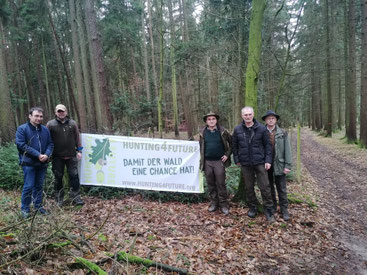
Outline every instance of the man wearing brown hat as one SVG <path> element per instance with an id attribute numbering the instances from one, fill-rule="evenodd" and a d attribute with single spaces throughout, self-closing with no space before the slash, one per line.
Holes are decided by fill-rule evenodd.
<path id="1" fill-rule="evenodd" d="M 206 124 L 200 131 L 200 151 L 201 157 L 200 164 L 200 168 L 205 174 L 210 200 L 210 205 L 208 209 L 209 212 L 215 212 L 219 206 L 222 213 L 226 215 L 229 214 L 229 206 L 225 180 L 226 177 L 225 168 L 230 166 L 231 144 L 231 134 L 223 127 L 218 125 L 219 115 L 211 112 L 203 116 L 203 119 Z"/>
<path id="2" fill-rule="evenodd" d="M 78 126 L 74 120 L 70 119 L 67 115 L 67 110 L 65 106 L 60 104 L 55 107 L 55 119 L 49 121 L 46 126 L 50 131 L 54 146 L 52 165 L 52 170 L 55 177 L 55 181 L 54 185 L 57 204 L 61 207 L 63 205 L 64 195 L 63 178 L 65 165 L 66 166 L 69 178 L 70 190 L 70 198 L 73 204 L 78 205 L 83 205 L 84 203 L 80 196 L 80 185 L 78 173 L 78 162 L 82 156 L 82 150 Z"/>
<path id="3" fill-rule="evenodd" d="M 287 192 L 286 187 L 286 175 L 291 171 L 292 161 L 292 156 L 290 143 L 288 135 L 286 131 L 282 129 L 277 125 L 277 121 L 279 120 L 280 116 L 270 109 L 262 118 L 266 123 L 266 126 L 272 146 L 273 165 L 271 167 L 268 171 L 268 175 L 271 191 L 273 202 L 273 211 L 276 212 L 277 208 L 277 204 L 276 193 L 274 183 L 276 187 L 278 195 L 280 208 L 282 216 L 284 220 L 289 220 Z"/>

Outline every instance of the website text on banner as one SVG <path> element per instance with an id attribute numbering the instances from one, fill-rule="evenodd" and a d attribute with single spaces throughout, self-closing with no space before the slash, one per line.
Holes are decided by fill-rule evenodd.
<path id="1" fill-rule="evenodd" d="M 202 177 L 199 168 L 200 153 L 198 141 L 189 141 L 132 137 L 99 135 L 89 134 L 82 134 L 83 157 L 81 163 L 80 180 L 82 185 L 93 185 L 163 191 L 194 193 L 204 193 Z"/>

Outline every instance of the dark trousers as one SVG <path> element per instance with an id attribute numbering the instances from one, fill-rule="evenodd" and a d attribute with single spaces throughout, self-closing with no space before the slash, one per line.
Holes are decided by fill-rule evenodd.
<path id="1" fill-rule="evenodd" d="M 271 193 L 274 206 L 275 205 L 277 205 L 276 191 L 277 189 L 277 191 L 279 200 L 279 203 L 280 207 L 288 207 L 287 191 L 286 186 L 286 175 L 280 175 L 278 176 L 274 175 L 274 171 L 273 166 L 268 171 L 268 176 L 269 182 L 271 189 Z M 274 189 L 276 185 L 276 189 L 276 190 Z"/>
<path id="2" fill-rule="evenodd" d="M 47 167 L 22 166 L 23 171 L 24 175 L 24 183 L 21 198 L 21 210 L 28 213 L 30 212 L 30 205 L 33 200 L 34 209 L 39 209 L 42 205 L 43 186 L 46 174 Z"/>
<path id="3" fill-rule="evenodd" d="M 70 192 L 70 197 L 73 199 L 80 194 L 80 184 L 78 174 L 78 161 L 76 157 L 68 159 L 64 159 L 59 157 L 54 157 L 52 163 L 52 170 L 55 176 L 54 187 L 56 198 L 58 201 L 62 201 L 64 197 L 63 179 L 64 171 L 66 165 L 69 178 Z"/>
<path id="4" fill-rule="evenodd" d="M 247 197 L 249 208 L 256 208 L 258 202 L 256 197 L 255 188 L 255 176 L 256 174 L 257 183 L 260 190 L 263 202 L 265 208 L 270 209 L 273 205 L 270 186 L 268 180 L 268 175 L 266 170 L 264 164 L 257 165 L 242 165 L 241 168 L 243 175 L 244 179 L 245 193 Z"/>
<path id="5" fill-rule="evenodd" d="M 225 181 L 226 176 L 224 164 L 221 160 L 213 161 L 205 160 L 204 169 L 209 195 L 211 202 L 218 205 L 222 207 L 228 207 L 228 198 Z"/>

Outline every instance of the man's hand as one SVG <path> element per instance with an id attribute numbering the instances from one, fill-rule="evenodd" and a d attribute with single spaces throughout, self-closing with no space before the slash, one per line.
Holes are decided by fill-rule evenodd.
<path id="1" fill-rule="evenodd" d="M 41 162 L 46 162 L 48 160 L 48 156 L 43 154 L 40 154 L 39 157 L 38 157 Z"/>
<path id="2" fill-rule="evenodd" d="M 82 153 L 81 152 L 77 152 L 77 153 L 76 157 L 77 155 L 77 159 L 79 162 L 82 158 Z"/>
<path id="3" fill-rule="evenodd" d="M 265 163 L 265 169 L 268 170 L 271 168 L 271 164 L 269 163 Z"/>
<path id="4" fill-rule="evenodd" d="M 288 174 L 291 170 L 287 168 L 284 168 L 283 172 L 285 175 Z"/>
<path id="5" fill-rule="evenodd" d="M 221 158 L 221 160 L 223 163 L 227 161 L 226 160 L 229 158 L 225 155 L 224 154 Z"/>
<path id="6" fill-rule="evenodd" d="M 237 167 L 238 166 L 242 165 L 240 163 L 236 163 Z"/>

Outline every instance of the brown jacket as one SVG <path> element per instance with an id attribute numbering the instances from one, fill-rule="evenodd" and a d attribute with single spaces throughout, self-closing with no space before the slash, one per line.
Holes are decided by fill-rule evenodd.
<path id="1" fill-rule="evenodd" d="M 67 118 L 63 124 L 60 120 L 56 118 L 49 121 L 46 125 L 50 132 L 54 145 L 53 157 L 72 157 L 76 156 L 77 148 L 81 146 L 79 130 L 77 125 L 75 121 L 69 118 Z"/>
<path id="2" fill-rule="evenodd" d="M 221 139 L 223 143 L 224 147 L 225 154 L 228 158 L 225 163 L 224 162 L 225 167 L 229 167 L 231 164 L 230 156 L 232 152 L 232 141 L 231 134 L 224 127 L 217 125 L 218 129 L 221 135 Z M 200 162 L 200 168 L 203 172 L 204 171 L 204 167 L 205 159 L 204 155 L 205 149 L 204 147 L 205 143 L 204 132 L 207 127 L 207 125 L 200 130 L 200 138 L 199 142 L 200 146 L 200 157 L 201 155 Z"/>

